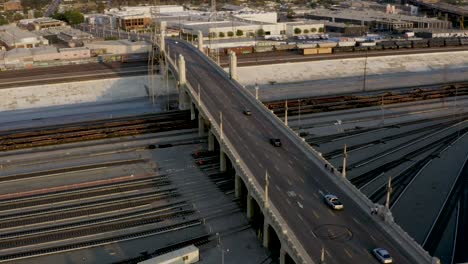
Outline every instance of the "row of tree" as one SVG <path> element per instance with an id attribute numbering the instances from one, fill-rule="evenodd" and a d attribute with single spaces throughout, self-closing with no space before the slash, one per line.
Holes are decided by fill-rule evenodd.
<path id="1" fill-rule="evenodd" d="M 295 34 L 299 34 L 303 33 L 305 34 L 312 33 L 316 33 L 317 31 L 320 33 L 323 33 L 324 32 L 324 28 L 323 27 L 319 27 L 321 28 L 318 28 L 318 30 L 315 28 L 311 28 L 309 31 L 309 29 L 305 29 L 303 30 L 299 28 L 295 28 L 294 31 Z"/>
<path id="2" fill-rule="evenodd" d="M 56 19 L 67 22 L 68 24 L 73 25 L 79 24 L 84 22 L 84 18 L 83 14 L 78 11 L 74 10 L 69 10 L 62 13 L 56 13 L 52 16 L 55 20 Z"/>

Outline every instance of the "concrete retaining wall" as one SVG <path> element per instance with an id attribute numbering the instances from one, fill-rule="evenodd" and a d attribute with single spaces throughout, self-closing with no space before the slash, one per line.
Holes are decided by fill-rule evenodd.
<path id="1" fill-rule="evenodd" d="M 338 78 L 359 76 L 363 76 L 365 63 L 365 58 L 354 58 L 348 59 L 316 61 L 255 66 L 239 67 L 238 70 L 239 82 L 243 85 L 250 85 L 257 83 L 261 85 L 273 82 L 280 83 L 286 83 Z M 374 75 L 398 73 L 419 72 L 428 72 L 443 69 L 447 67 L 451 69 L 463 67 L 468 67 L 468 51 L 459 51 L 455 52 L 433 53 L 394 56 L 369 57 L 367 60 L 367 75 Z"/>
<path id="2" fill-rule="evenodd" d="M 134 76 L 136 77 L 113 78 L 98 80 L 43 85 L 19 87 L 15 88 L 0 89 L 0 111 L 3 111 L 63 105 L 67 105 L 79 103 L 96 102 L 126 99 L 149 96 L 146 88 L 148 80 L 146 76 Z M 160 87 L 159 94 L 164 95 L 168 93 L 164 83 L 159 76 L 155 78 L 156 82 L 156 87 Z M 173 80 L 169 80 L 169 94 L 177 93 Z"/>

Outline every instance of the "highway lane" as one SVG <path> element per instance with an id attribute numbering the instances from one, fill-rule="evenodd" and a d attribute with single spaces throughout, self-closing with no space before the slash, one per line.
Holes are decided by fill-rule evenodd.
<path id="1" fill-rule="evenodd" d="M 388 248 L 397 263 L 412 263 L 398 245 L 394 245 L 382 234 L 371 218 L 368 211 L 364 211 L 349 197 L 344 194 L 324 172 L 321 166 L 306 158 L 300 149 L 293 144 L 288 138 L 282 138 L 283 146 L 275 149 L 267 140 L 271 137 L 281 137 L 282 132 L 259 111 L 248 102 L 242 93 L 235 92 L 242 87 L 235 85 L 213 69 L 196 53 L 187 44 L 180 42 L 176 44 L 174 40 L 166 40 L 173 54 L 183 54 L 186 60 L 187 68 L 187 78 L 192 85 L 202 84 L 201 91 L 201 100 L 215 117 L 219 111 L 223 111 L 223 123 L 225 135 L 235 147 L 237 152 L 242 155 L 245 163 L 253 173 L 260 184 L 264 185 L 264 177 L 267 169 L 270 176 L 270 198 L 299 240 L 315 261 L 319 261 L 320 251 L 322 244 L 328 253 L 326 259 L 328 263 L 377 263 L 369 253 L 372 248 L 379 246 Z M 329 192 L 336 194 L 342 199 L 346 207 L 343 212 L 332 212 L 323 203 L 321 195 Z M 242 109 L 247 107 L 252 110 L 252 117 L 242 116 Z M 338 234 L 345 236 L 341 240 Z"/>

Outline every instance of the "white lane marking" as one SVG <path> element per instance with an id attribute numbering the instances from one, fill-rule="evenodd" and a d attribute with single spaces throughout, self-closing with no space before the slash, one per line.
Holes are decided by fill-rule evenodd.
<path id="1" fill-rule="evenodd" d="M 288 167 L 291 169 L 293 169 L 291 165 L 292 164 L 288 164 Z"/>
<path id="2" fill-rule="evenodd" d="M 292 183 L 288 178 L 286 179 L 289 185 L 292 186 Z"/>
<path id="3" fill-rule="evenodd" d="M 353 221 L 360 225 L 360 222 L 356 219 L 353 217 L 352 216 Z"/>
<path id="4" fill-rule="evenodd" d="M 316 212 L 315 210 L 312 210 L 313 213 L 316 218 L 319 219 L 320 217 Z"/>
<path id="5" fill-rule="evenodd" d="M 331 257 L 331 254 L 327 251 L 329 250 L 325 250 L 326 254 L 330 257 Z"/>
<path id="6" fill-rule="evenodd" d="M 336 214 L 331 210 L 327 210 L 332 216 L 336 216 Z"/>
<path id="7" fill-rule="evenodd" d="M 281 188 L 277 185 L 275 183 L 275 188 L 280 192 L 281 192 Z"/>
<path id="8" fill-rule="evenodd" d="M 298 206 L 302 209 L 303 209 L 303 205 L 298 201 L 297 202 Z"/>
<path id="9" fill-rule="evenodd" d="M 290 205 L 292 205 L 290 201 L 288 200 L 290 199 L 286 199 L 287 203 Z"/>
<path id="10" fill-rule="evenodd" d="M 298 195 L 300 199 L 304 201 L 304 199 L 302 195 L 300 194 Z"/>
<path id="11" fill-rule="evenodd" d="M 293 191 L 287 191 L 287 195 L 290 197 L 296 197 L 296 193 Z"/>
<path id="12" fill-rule="evenodd" d="M 311 230 L 309 230 L 309 233 L 316 238 L 317 238 L 317 237 L 313 231 Z"/>
<path id="13" fill-rule="evenodd" d="M 299 176 L 298 175 L 299 180 L 304 184 L 305 182 L 303 178 Z"/>
<path id="14" fill-rule="evenodd" d="M 352 254 L 345 248 L 344 250 L 347 255 L 351 258 L 352 258 Z"/>
<path id="15" fill-rule="evenodd" d="M 370 234 L 369 234 L 372 240 L 375 242 L 378 241 Z"/>
<path id="16" fill-rule="evenodd" d="M 324 196 L 324 194 L 322 190 L 319 190 L 318 193 L 320 193 L 321 196 Z"/>
<path id="17" fill-rule="evenodd" d="M 298 218 L 302 221 L 304 222 L 304 221 L 303 217 L 299 214 L 297 213 Z"/>
<path id="18" fill-rule="evenodd" d="M 319 197 L 317 193 L 313 193 L 313 194 L 316 198 L 320 198 Z"/>

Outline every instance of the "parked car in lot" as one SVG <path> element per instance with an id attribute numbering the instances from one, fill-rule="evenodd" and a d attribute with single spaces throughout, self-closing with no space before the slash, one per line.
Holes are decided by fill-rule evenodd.
<path id="1" fill-rule="evenodd" d="M 271 138 L 270 141 L 271 144 L 276 147 L 281 147 L 282 143 L 281 145 L 281 140 L 278 138 Z"/>
<path id="2" fill-rule="evenodd" d="M 247 109 L 246 109 L 243 111 L 244 115 L 249 116 L 253 115 L 252 114 L 251 110 Z"/>
<path id="3" fill-rule="evenodd" d="M 372 251 L 374 255 L 379 261 L 379 262 L 384 264 L 393 263 L 393 261 L 388 251 L 382 248 L 376 248 L 372 250 Z"/>
<path id="4" fill-rule="evenodd" d="M 343 205 L 336 196 L 331 194 L 326 194 L 328 195 L 324 195 L 324 200 L 327 205 L 332 209 L 335 210 L 340 210 L 344 209 L 344 207 Z"/>

